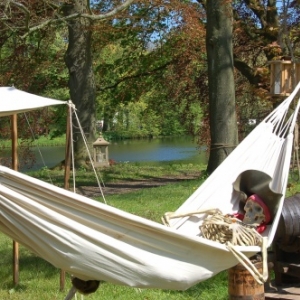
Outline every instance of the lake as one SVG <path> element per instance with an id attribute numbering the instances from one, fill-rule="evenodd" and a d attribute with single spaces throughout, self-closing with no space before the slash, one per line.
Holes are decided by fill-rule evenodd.
<path id="1" fill-rule="evenodd" d="M 206 149 L 205 147 L 199 148 L 195 142 L 189 137 L 167 137 L 165 138 L 132 140 L 113 141 L 109 143 L 109 158 L 117 162 L 133 162 L 157 164 L 166 163 L 202 163 L 206 164 L 208 159 Z M 36 162 L 34 166 L 31 170 L 37 170 L 46 166 L 49 168 L 53 167 L 64 159 L 65 151 L 65 147 L 61 146 L 57 147 L 42 147 L 34 149 L 36 158 Z M 7 154 L 9 156 L 9 150 Z"/>

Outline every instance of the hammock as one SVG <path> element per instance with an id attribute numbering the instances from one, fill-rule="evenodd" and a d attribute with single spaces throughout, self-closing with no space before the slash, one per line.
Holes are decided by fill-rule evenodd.
<path id="1" fill-rule="evenodd" d="M 62 269 L 83 280 L 97 280 L 135 287 L 185 290 L 194 285 L 236 265 L 239 261 L 226 245 L 204 238 L 198 230 L 203 221 L 203 215 L 188 216 L 170 220 L 171 227 L 166 226 L 128 213 L 20 173 L 0 165 L 0 230 L 58 268 Z M 293 132 L 299 108 L 299 102 L 291 115 L 289 109 L 300 88 L 299 83 L 293 93 L 252 131 L 203 184 L 179 208 L 175 213 L 184 213 L 209 208 L 217 208 L 224 214 L 233 213 L 239 210 L 240 194 L 246 189 L 251 192 L 263 193 L 272 215 L 272 222 L 263 234 L 268 240 L 268 247 L 272 244 L 281 213 L 288 178 L 293 139 Z M 250 257 L 261 251 L 261 246 L 235 246 L 244 256 Z"/>

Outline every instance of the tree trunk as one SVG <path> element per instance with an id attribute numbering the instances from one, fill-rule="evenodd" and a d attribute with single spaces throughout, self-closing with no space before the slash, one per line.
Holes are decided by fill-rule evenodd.
<path id="1" fill-rule="evenodd" d="M 211 138 L 211 144 L 210 155 L 207 168 L 208 173 L 212 173 L 232 151 L 238 142 L 237 121 L 236 117 L 235 104 L 234 65 L 233 67 L 232 32 L 232 9 L 230 1 L 218 0 L 207 0 L 207 26 L 206 43 L 208 62 L 209 98 L 210 130 Z"/>
<path id="2" fill-rule="evenodd" d="M 85 18 L 78 18 L 68 21 L 68 47 L 65 56 L 65 62 L 69 71 L 69 85 L 71 98 L 77 109 L 77 113 L 91 150 L 92 144 L 95 140 L 95 130 L 96 112 L 95 107 L 96 91 L 94 75 L 92 65 L 91 42 L 92 36 L 91 25 L 91 21 Z M 78 128 L 73 128 L 73 134 L 75 157 L 75 166 L 86 166 L 87 158 L 87 154 L 85 145 Z M 75 13 L 80 13 L 84 12 L 84 1 L 78 0 L 68 4 L 65 4 L 63 9 L 66 16 Z"/>

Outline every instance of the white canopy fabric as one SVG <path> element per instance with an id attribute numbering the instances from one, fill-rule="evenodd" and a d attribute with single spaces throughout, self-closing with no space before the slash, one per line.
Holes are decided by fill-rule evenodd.
<path id="1" fill-rule="evenodd" d="M 50 106 L 56 105 L 67 104 L 67 101 L 62 101 L 39 96 L 19 90 L 13 87 L 0 87 L 0 117 L 7 116 L 28 111 Z"/>

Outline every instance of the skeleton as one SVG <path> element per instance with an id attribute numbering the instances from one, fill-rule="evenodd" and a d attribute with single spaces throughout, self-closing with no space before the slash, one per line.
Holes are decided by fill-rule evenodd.
<path id="1" fill-rule="evenodd" d="M 261 284 L 268 279 L 267 258 L 267 238 L 262 236 L 257 232 L 256 228 L 262 224 L 266 224 L 270 222 L 270 214 L 268 209 L 258 195 L 251 195 L 246 201 L 244 208 L 246 214 L 239 214 L 239 218 L 234 215 L 223 215 L 219 209 L 207 209 L 199 211 L 184 213 L 177 213 L 169 212 L 164 214 L 162 221 L 166 226 L 170 226 L 169 220 L 175 218 L 187 217 L 202 214 L 207 214 L 199 228 L 203 237 L 226 245 L 227 247 L 240 262 L 240 263 L 244 265 L 257 281 Z M 263 264 L 263 272 L 261 275 L 256 268 L 244 254 L 235 247 L 238 246 L 260 246 L 262 250 Z"/>
<path id="2" fill-rule="evenodd" d="M 240 215 L 240 217 L 237 217 L 234 215 L 231 217 L 238 218 L 243 221 L 244 225 L 246 224 L 251 226 L 256 227 L 264 223 L 266 224 L 270 222 L 271 218 L 270 217 L 270 213 L 267 207 L 259 197 L 258 195 L 252 195 L 247 198 L 245 204 L 244 209 L 245 213 Z M 206 213 L 211 215 L 216 214 L 222 215 L 222 212 L 218 209 L 214 209 L 210 208 L 212 209 L 207 209 L 196 211 L 184 213 L 169 212 L 165 213 L 162 219 L 163 224 L 170 227 L 170 219 L 186 217 L 202 214 Z"/>

